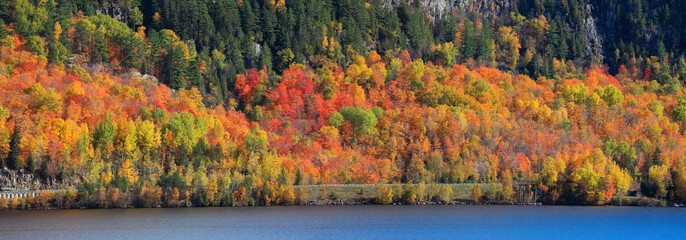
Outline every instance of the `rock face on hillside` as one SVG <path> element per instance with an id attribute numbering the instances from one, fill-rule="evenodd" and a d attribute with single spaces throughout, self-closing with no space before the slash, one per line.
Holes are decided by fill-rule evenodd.
<path id="1" fill-rule="evenodd" d="M 415 6 L 420 5 L 422 10 L 427 12 L 430 15 L 437 19 L 447 12 L 459 11 L 464 12 L 477 12 L 481 14 L 481 16 L 488 19 L 492 17 L 504 14 L 509 14 L 510 8 L 516 2 L 513 0 L 423 0 L 425 1 L 417 0 L 409 0 L 408 3 Z M 385 0 L 385 6 L 398 6 L 403 0 Z"/>
<path id="2" fill-rule="evenodd" d="M 99 9 L 95 10 L 97 14 L 102 14 L 107 15 L 119 21 L 124 23 L 128 23 L 128 16 L 121 7 L 115 6 L 117 5 L 113 5 L 108 7 L 103 7 Z"/>
<path id="3" fill-rule="evenodd" d="M 593 17 L 592 13 L 593 5 L 587 4 L 584 8 L 587 17 L 584 20 L 584 27 L 583 36 L 585 43 L 583 54 L 586 59 L 592 59 L 597 62 L 603 62 L 603 57 L 602 40 L 601 36 L 598 32 L 597 21 L 595 17 Z"/>
<path id="4" fill-rule="evenodd" d="M 510 15 L 510 12 L 516 3 L 516 0 L 407 0 L 408 4 L 415 6 L 420 6 L 420 9 L 437 20 L 447 13 L 478 13 L 482 20 L 492 20 Z M 603 58 L 603 40 L 602 35 L 598 30 L 598 24 L 597 17 L 593 16 L 594 5 L 588 4 L 583 8 L 585 17 L 583 23 L 583 33 L 584 47 L 583 51 L 584 59 L 594 62 L 602 62 Z M 400 5 L 405 0 L 385 0 L 384 6 L 391 7 Z"/>
<path id="5" fill-rule="evenodd" d="M 40 190 L 61 189 L 61 184 L 54 179 L 45 179 L 41 177 L 35 173 L 26 172 L 22 170 L 18 171 L 14 171 L 6 169 L 2 169 L 0 172 L 0 188 L 5 189 L 28 190 Z"/>

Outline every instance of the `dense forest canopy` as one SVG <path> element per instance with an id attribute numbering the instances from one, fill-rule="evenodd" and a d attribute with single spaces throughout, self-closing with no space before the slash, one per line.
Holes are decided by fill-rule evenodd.
<path id="1" fill-rule="evenodd" d="M 497 182 L 500 199 L 511 199 L 514 183 L 528 183 L 540 190 L 546 203 L 601 204 L 630 193 L 679 202 L 686 199 L 686 170 L 683 147 L 686 116 L 684 42 L 684 3 L 676 0 L 641 1 L 577 0 L 510 0 L 434 2 L 331 0 L 225 0 L 153 1 L 13 0 L 0 5 L 0 165 L 15 170 L 20 169 L 79 188 L 71 200 L 83 206 L 102 206 L 119 200 L 122 193 L 140 205 L 238 205 L 294 203 L 299 194 L 292 185 L 339 183 L 432 183 Z"/>

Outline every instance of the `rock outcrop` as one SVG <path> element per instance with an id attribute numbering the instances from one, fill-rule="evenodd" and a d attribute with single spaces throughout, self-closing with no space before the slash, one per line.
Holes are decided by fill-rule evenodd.
<path id="1" fill-rule="evenodd" d="M 425 1 L 417 0 L 409 0 L 408 3 L 415 6 L 421 6 L 421 9 L 438 20 L 443 14 L 455 11 L 462 12 L 477 12 L 481 14 L 481 16 L 487 19 L 498 16 L 503 16 L 503 14 L 509 15 L 510 8 L 516 2 L 513 0 L 423 0 Z M 385 0 L 385 5 L 389 7 L 396 6 L 400 4 L 403 0 Z"/>
<path id="2" fill-rule="evenodd" d="M 4 189 L 23 190 L 49 190 L 62 189 L 61 183 L 60 183 L 55 179 L 45 179 L 39 175 L 35 173 L 26 172 L 22 170 L 16 171 L 6 169 L 2 169 L 0 172 L 0 188 Z"/>

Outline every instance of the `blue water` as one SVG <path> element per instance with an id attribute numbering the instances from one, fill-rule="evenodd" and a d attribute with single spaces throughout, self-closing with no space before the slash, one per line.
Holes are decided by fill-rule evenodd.
<path id="1" fill-rule="evenodd" d="M 686 239 L 686 209 L 669 208 L 547 206 L 302 206 L 296 207 L 189 208 L 163 209 L 60 210 L 0 212 L 0 239 Z"/>

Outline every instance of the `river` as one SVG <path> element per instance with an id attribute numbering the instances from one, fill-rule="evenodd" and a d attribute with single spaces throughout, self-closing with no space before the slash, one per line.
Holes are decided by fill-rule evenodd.
<path id="1" fill-rule="evenodd" d="M 686 239 L 686 209 L 672 208 L 552 206 L 452 206 L 325 206 L 197 208 L 148 209 L 49 210 L 0 212 L 0 239 Z"/>

